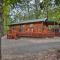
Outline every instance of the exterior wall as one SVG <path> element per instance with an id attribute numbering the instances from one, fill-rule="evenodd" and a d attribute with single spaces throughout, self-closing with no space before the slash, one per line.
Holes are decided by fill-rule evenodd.
<path id="1" fill-rule="evenodd" d="M 15 31 L 26 32 L 43 32 L 43 29 L 47 29 L 46 25 L 42 25 L 44 24 L 41 22 L 37 23 L 33 23 L 29 24 L 19 25 L 11 26 L 10 29 L 14 29 Z"/>
<path id="2" fill-rule="evenodd" d="M 51 33 L 53 32 L 49 30 L 48 27 L 49 26 L 45 26 L 47 25 L 42 22 L 38 22 L 40 23 L 33 23 L 29 24 L 17 25 L 11 26 L 10 28 L 12 32 L 8 34 L 12 34 L 10 35 L 13 36 L 15 39 L 18 34 L 20 36 L 34 36 L 32 37 L 36 36 L 34 37 L 38 36 L 37 37 L 45 36 L 43 37 L 48 36 L 52 36 L 53 35 L 54 37 L 54 33 Z M 31 31 L 31 33 L 34 32 L 33 34 L 30 34 Z M 22 32 L 24 33 L 19 33 Z M 27 32 L 29 33 L 26 33 Z M 16 35 L 16 34 L 17 34 L 17 35 Z"/>
<path id="3" fill-rule="evenodd" d="M 16 31 L 19 31 L 20 30 L 20 26 L 18 25 L 15 27 Z"/>
<path id="4" fill-rule="evenodd" d="M 10 29 L 13 29 L 17 31 L 24 32 L 42 32 L 43 28 L 43 23 L 39 22 L 41 23 L 35 23 L 29 24 L 19 25 L 15 26 L 17 25 L 13 26 L 11 26 Z"/>
<path id="5" fill-rule="evenodd" d="M 28 24 L 29 25 L 24 25 L 24 32 L 30 32 L 30 25 Z"/>
<path id="6" fill-rule="evenodd" d="M 34 25 L 36 26 L 35 27 L 34 32 L 42 32 L 43 24 L 44 23 L 38 23 Z"/>
<path id="7" fill-rule="evenodd" d="M 41 32 L 42 31 L 43 23 L 36 23 L 32 24 L 25 24 L 23 28 L 24 30 L 24 32 Z"/>

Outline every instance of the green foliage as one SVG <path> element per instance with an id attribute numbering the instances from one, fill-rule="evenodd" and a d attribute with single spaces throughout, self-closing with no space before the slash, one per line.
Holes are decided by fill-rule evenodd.
<path id="1" fill-rule="evenodd" d="M 14 8 L 15 3 L 16 5 L 18 1 L 19 2 L 21 3 L 21 0 L 3 0 L 3 10 L 2 8 L 3 12 L 3 16 L 4 22 L 3 23 L 4 33 L 6 33 L 8 29 L 8 26 L 6 25 L 10 24 L 10 19 L 9 21 L 10 17 L 9 19 L 9 14 L 11 6 L 12 4 Z"/>
<path id="2" fill-rule="evenodd" d="M 13 5 L 17 3 L 17 2 L 21 3 L 23 1 L 21 0 L 3 0 L 3 3 L 6 5 L 11 5 L 12 4 Z"/>
<path id="3" fill-rule="evenodd" d="M 5 30 L 7 29 L 8 30 L 8 27 L 7 27 L 8 24 L 12 23 L 12 21 L 11 21 L 12 19 L 9 17 L 9 13 L 11 9 L 11 6 L 13 6 L 13 9 L 17 5 L 17 2 L 21 4 L 21 9 L 23 11 L 24 10 L 24 11 L 27 11 L 27 15 L 26 14 L 24 16 L 22 15 L 18 12 L 15 17 L 16 18 L 16 21 L 19 18 L 20 20 L 38 19 L 38 18 L 43 18 L 46 17 L 48 15 L 48 19 L 51 19 L 51 20 L 56 20 L 58 23 L 60 23 L 60 8 L 59 7 L 60 7 L 60 0 L 55 0 L 55 5 L 57 5 L 57 8 L 51 9 L 50 7 L 51 7 L 51 0 L 43 0 L 43 2 L 40 3 L 39 0 L 35 0 L 35 4 L 34 5 L 33 4 L 31 6 L 29 6 L 29 3 L 31 0 L 3 0 L 3 18 L 4 18 L 4 28 Z M 32 10 L 30 11 L 30 7 L 31 7 Z M 40 11 L 43 10 L 43 12 Z M 47 14 L 47 12 L 49 13 Z M 33 5 L 33 8 L 32 8 Z M 34 8 L 34 9 L 33 8 Z"/>
<path id="4" fill-rule="evenodd" d="M 60 4 L 60 0 L 55 0 L 55 3 L 58 7 Z"/>
<path id="5" fill-rule="evenodd" d="M 49 10 L 48 14 L 48 18 L 51 19 L 55 20 L 56 22 L 60 23 L 60 11 L 57 9 L 52 10 L 54 11 L 50 10 Z"/>

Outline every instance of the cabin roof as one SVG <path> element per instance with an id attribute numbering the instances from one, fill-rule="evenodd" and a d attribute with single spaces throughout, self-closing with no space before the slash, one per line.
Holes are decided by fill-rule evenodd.
<path id="1" fill-rule="evenodd" d="M 22 20 L 19 22 L 12 23 L 9 25 L 17 25 L 29 23 L 41 22 L 45 22 L 54 23 L 54 20 L 47 20 L 47 18 L 43 18 L 45 19 L 40 19 L 28 20 L 24 20 L 26 21 Z M 55 23 L 57 23 L 56 20 Z"/>
<path id="2" fill-rule="evenodd" d="M 38 19 L 30 20 L 22 20 L 19 22 L 11 23 L 10 25 L 22 24 L 30 23 L 39 22 L 44 22 L 48 19 L 46 18 L 42 19 Z"/>

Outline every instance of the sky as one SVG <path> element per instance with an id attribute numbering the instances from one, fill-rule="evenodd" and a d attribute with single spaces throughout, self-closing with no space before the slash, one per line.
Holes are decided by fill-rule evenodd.
<path id="1" fill-rule="evenodd" d="M 40 0 L 41 3 L 43 0 Z"/>

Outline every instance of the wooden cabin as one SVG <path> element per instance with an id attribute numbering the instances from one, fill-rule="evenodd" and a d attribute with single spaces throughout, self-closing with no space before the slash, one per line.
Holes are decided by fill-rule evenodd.
<path id="1" fill-rule="evenodd" d="M 7 32 L 7 38 L 12 38 L 16 39 L 18 37 L 54 37 L 54 33 L 55 34 L 52 30 L 53 29 L 49 29 L 48 27 L 49 25 L 53 25 L 56 24 L 54 25 L 58 24 L 55 22 L 56 23 L 48 21 L 45 17 L 44 19 L 40 19 L 30 20 L 23 21 L 23 20 L 17 23 L 12 23 L 11 25 L 7 25 L 9 26 L 8 34 Z"/>

